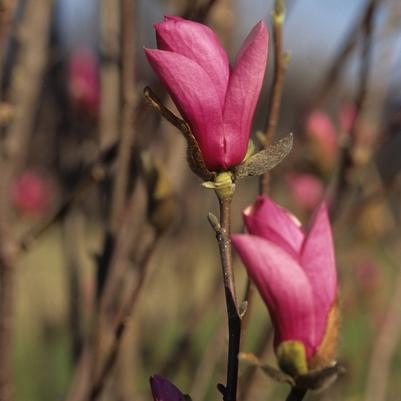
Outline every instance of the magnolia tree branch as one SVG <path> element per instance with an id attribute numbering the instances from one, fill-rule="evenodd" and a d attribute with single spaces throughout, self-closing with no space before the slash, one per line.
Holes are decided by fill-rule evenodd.
<path id="1" fill-rule="evenodd" d="M 284 0 L 275 0 L 273 16 L 273 29 L 274 51 L 274 67 L 273 90 L 269 113 L 267 120 L 267 126 L 264 138 L 266 147 L 270 145 L 275 134 L 278 123 L 282 98 L 284 78 L 288 63 L 287 56 L 283 50 L 283 25 L 285 17 L 285 4 Z M 260 180 L 260 194 L 267 194 L 269 185 L 269 173 L 265 173 Z"/>
<path id="2" fill-rule="evenodd" d="M 122 43 L 122 96 L 123 100 L 122 111 L 122 117 L 121 137 L 119 143 L 113 192 L 110 229 L 112 233 L 116 231 L 126 199 L 129 175 L 129 166 L 131 158 L 132 146 L 135 140 L 134 113 L 136 102 L 135 75 L 135 42 L 134 38 L 135 34 L 134 25 L 135 5 L 134 0 L 123 0 L 121 9 Z"/>
<path id="3" fill-rule="evenodd" d="M 15 176 L 25 157 L 35 115 L 36 105 L 40 91 L 47 58 L 47 43 L 51 12 L 51 2 L 47 0 L 37 1 L 26 1 L 22 23 L 23 31 L 19 36 L 19 51 L 17 55 L 17 64 L 13 67 L 18 69 L 19 73 L 14 75 L 10 87 L 10 101 L 13 108 L 13 117 L 1 138 L 0 173 L 0 400 L 13 401 L 13 369 L 12 365 L 13 355 L 13 305 L 15 257 L 15 244 L 12 232 L 12 219 L 9 195 L 11 183 Z M 29 80 L 22 79 L 23 74 L 29 74 Z"/>
<path id="4" fill-rule="evenodd" d="M 367 99 L 369 75 L 371 67 L 373 38 L 374 20 L 378 7 L 377 7 L 381 0 L 373 0 L 369 2 L 369 6 L 364 16 L 362 28 L 363 34 L 363 38 L 362 53 L 360 63 L 358 87 L 355 97 L 356 114 L 351 126 L 347 142 L 342 147 L 339 159 L 339 164 L 337 174 L 335 178 L 334 187 L 332 197 L 333 200 L 330 212 L 332 220 L 338 215 L 342 206 L 344 195 L 350 184 L 350 172 L 354 165 L 352 151 L 359 125 L 362 113 Z"/>
<path id="5" fill-rule="evenodd" d="M 302 401 L 304 398 L 306 394 L 307 390 L 305 389 L 301 389 L 293 386 L 289 394 L 286 399 L 286 401 Z"/>
<path id="6" fill-rule="evenodd" d="M 145 280 L 148 265 L 151 257 L 155 250 L 161 235 L 161 232 L 157 232 L 150 244 L 146 248 L 142 257 L 138 265 L 139 275 L 137 282 L 129 291 L 127 296 L 122 305 L 113 325 L 113 337 L 111 345 L 101 365 L 98 369 L 99 373 L 92 385 L 88 401 L 97 401 L 102 394 L 108 378 L 114 367 L 120 350 L 124 334 L 128 325 L 128 321 L 132 315 L 134 307 L 139 296 Z"/>
<path id="7" fill-rule="evenodd" d="M 241 319 L 238 311 L 235 284 L 232 262 L 232 256 L 231 241 L 229 237 L 231 230 L 231 209 L 232 197 L 219 198 L 220 219 L 219 223 L 215 217 L 209 213 L 209 220 L 215 231 L 220 253 L 220 257 L 223 274 L 223 278 L 225 293 L 228 322 L 228 333 L 229 337 L 227 363 L 227 374 L 226 385 L 224 389 L 220 388 L 222 391 L 224 401 L 236 401 L 237 397 L 238 371 L 238 356 L 240 344 L 241 330 Z"/>

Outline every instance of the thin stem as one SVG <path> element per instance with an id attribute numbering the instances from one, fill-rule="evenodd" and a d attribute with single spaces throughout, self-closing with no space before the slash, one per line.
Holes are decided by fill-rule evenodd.
<path id="1" fill-rule="evenodd" d="M 273 21 L 274 54 L 275 55 L 273 87 L 273 93 L 267 122 L 267 126 L 265 136 L 265 148 L 271 143 L 275 134 L 278 122 L 282 98 L 284 77 L 287 67 L 287 63 L 286 56 L 283 51 L 283 34 L 282 29 L 285 16 L 285 11 L 284 0 L 276 0 L 274 8 Z M 265 195 L 268 191 L 269 183 L 269 174 L 267 173 L 261 176 L 260 185 L 260 193 Z"/>
<path id="2" fill-rule="evenodd" d="M 227 312 L 229 340 L 227 362 L 227 374 L 226 387 L 224 393 L 224 401 L 236 401 L 237 395 L 238 371 L 238 356 L 240 344 L 241 324 L 241 320 L 237 308 L 236 294 L 235 285 L 232 262 L 231 242 L 229 237 L 231 229 L 231 203 L 232 199 L 229 197 L 222 199 L 219 198 L 220 214 L 220 230 L 216 231 L 216 236 L 219 246 L 225 292 Z"/>
<path id="3" fill-rule="evenodd" d="M 111 228 L 112 233 L 117 232 L 119 220 L 126 201 L 129 178 L 129 166 L 131 158 L 131 148 L 135 138 L 134 117 L 134 113 L 136 101 L 135 80 L 135 65 L 134 20 L 135 4 L 133 0 L 122 0 L 122 7 L 121 21 L 122 31 L 122 95 L 123 99 L 122 120 L 122 133 L 118 151 L 116 173 L 115 177 L 112 201 Z"/>
<path id="4" fill-rule="evenodd" d="M 140 295 L 146 277 L 147 267 L 152 256 L 156 248 L 161 232 L 154 237 L 154 238 L 147 248 L 139 263 L 138 267 L 140 271 L 138 281 L 135 286 L 131 290 L 124 302 L 117 317 L 113 323 L 113 329 L 114 333 L 112 343 L 102 365 L 99 369 L 99 374 L 92 386 L 88 400 L 95 401 L 101 396 L 108 378 L 114 367 L 122 344 L 123 336 L 127 327 L 129 318 L 131 317 L 139 295 Z"/>
<path id="5" fill-rule="evenodd" d="M 367 98 L 370 69 L 371 69 L 373 37 L 374 20 L 380 0 L 370 0 L 368 8 L 364 16 L 362 28 L 363 32 L 363 42 L 359 73 L 359 78 L 358 87 L 355 98 L 356 115 L 354 119 L 348 136 L 350 140 L 342 149 L 339 159 L 339 166 L 335 180 L 332 199 L 333 199 L 331 210 L 331 218 L 336 217 L 341 209 L 343 201 L 343 197 L 350 184 L 349 176 L 354 164 L 352 153 L 353 147 L 359 126 L 361 117 Z"/>
<path id="6" fill-rule="evenodd" d="M 308 390 L 295 387 L 292 387 L 292 388 L 286 400 L 287 401 L 302 401 L 304 398 Z"/>

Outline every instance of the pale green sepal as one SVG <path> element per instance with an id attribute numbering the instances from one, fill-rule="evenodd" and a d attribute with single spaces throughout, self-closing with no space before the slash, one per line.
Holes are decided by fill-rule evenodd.
<path id="1" fill-rule="evenodd" d="M 247 153 L 242 161 L 243 162 L 253 155 L 255 152 L 255 147 L 254 143 L 251 138 L 248 143 Z"/>
<path id="2" fill-rule="evenodd" d="M 281 369 L 293 377 L 306 374 L 308 371 L 308 367 L 305 348 L 303 343 L 299 341 L 284 341 L 278 346 L 277 353 L 278 363 Z"/>
<path id="3" fill-rule="evenodd" d="M 231 197 L 233 194 L 235 189 L 235 185 L 233 182 L 233 176 L 231 172 L 225 171 L 227 172 L 221 172 L 217 174 L 214 181 L 207 181 L 202 183 L 202 186 L 209 189 L 214 189 L 220 199 Z"/>

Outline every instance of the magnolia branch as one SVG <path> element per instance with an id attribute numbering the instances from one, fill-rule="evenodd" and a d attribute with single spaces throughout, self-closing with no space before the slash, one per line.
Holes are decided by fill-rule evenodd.
<path id="1" fill-rule="evenodd" d="M 237 401 L 238 367 L 238 357 L 240 344 L 241 330 L 241 319 L 238 311 L 232 260 L 231 242 L 229 237 L 231 230 L 231 196 L 224 198 L 219 198 L 220 217 L 220 221 L 213 215 L 209 213 L 209 221 L 216 233 L 216 238 L 218 243 L 222 268 L 227 310 L 229 339 L 227 362 L 227 374 L 226 385 L 224 389 L 220 386 L 225 401 Z"/>
<path id="2" fill-rule="evenodd" d="M 129 175 L 129 167 L 131 156 L 132 145 L 135 139 L 134 117 L 136 100 L 135 77 L 135 39 L 134 41 L 135 32 L 134 28 L 135 22 L 133 22 L 135 5 L 133 0 L 123 0 L 121 13 L 122 19 L 122 94 L 123 101 L 122 112 L 122 134 L 119 143 L 113 192 L 110 228 L 112 232 L 115 232 L 118 226 L 119 219 L 126 200 Z"/>
<path id="3" fill-rule="evenodd" d="M 267 126 L 264 138 L 264 146 L 266 147 L 270 145 L 275 134 L 278 123 L 282 99 L 283 87 L 285 73 L 287 69 L 288 59 L 287 55 L 283 51 L 283 25 L 285 17 L 285 7 L 284 0 L 276 0 L 274 5 L 273 20 L 274 55 L 274 68 L 273 91 L 269 113 L 267 120 Z M 261 177 L 260 184 L 260 194 L 267 194 L 269 185 L 269 174 L 267 173 Z"/>
<path id="4" fill-rule="evenodd" d="M 352 151 L 361 116 L 367 97 L 369 75 L 371 67 L 373 38 L 374 20 L 380 0 L 370 1 L 367 11 L 364 16 L 362 28 L 363 32 L 363 38 L 362 53 L 360 63 L 358 87 L 355 97 L 355 101 L 356 113 L 348 136 L 349 140 L 343 146 L 339 158 L 339 164 L 333 192 L 333 201 L 331 209 L 331 217 L 334 218 L 339 212 L 341 208 L 345 191 L 350 186 L 350 172 L 354 164 Z"/>
<path id="5" fill-rule="evenodd" d="M 290 392 L 286 400 L 287 401 L 302 401 L 305 396 L 307 391 L 306 389 L 302 389 L 295 387 L 293 387 Z"/>

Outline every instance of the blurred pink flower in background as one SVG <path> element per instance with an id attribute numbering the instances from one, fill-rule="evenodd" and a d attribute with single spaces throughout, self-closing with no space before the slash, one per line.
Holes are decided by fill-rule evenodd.
<path id="1" fill-rule="evenodd" d="M 314 209 L 322 199 L 324 191 L 324 188 L 321 180 L 315 176 L 310 174 L 291 174 L 287 176 L 287 183 L 289 187 L 292 197 L 298 207 L 302 210 L 306 211 L 310 211 Z"/>
<path id="2" fill-rule="evenodd" d="M 206 165 L 211 170 L 225 170 L 238 164 L 242 161 L 247 151 L 253 116 L 263 81 L 266 66 L 268 50 L 268 33 L 264 23 L 260 22 L 254 27 L 244 42 L 238 54 L 234 65 L 230 67 L 228 57 L 214 32 L 207 26 L 177 17 L 169 16 L 155 26 L 158 50 L 145 49 L 146 55 L 153 69 L 164 83 L 181 114 L 189 124 L 201 151 Z"/>
<path id="3" fill-rule="evenodd" d="M 330 163 L 334 161 L 337 155 L 338 149 L 338 141 L 336 129 L 327 113 L 320 111 L 313 111 L 308 117 L 306 123 L 306 132 L 309 138 L 315 145 L 320 153 L 321 151 L 321 157 L 325 158 Z"/>
<path id="4" fill-rule="evenodd" d="M 26 170 L 19 175 L 12 184 L 11 191 L 11 195 L 14 206 L 20 213 L 35 216 L 40 215 L 46 211 L 52 204 L 54 197 L 54 189 L 48 180 L 38 173 L 30 170 Z"/>
<path id="5" fill-rule="evenodd" d="M 343 132 L 347 134 L 350 133 L 356 117 L 356 109 L 354 105 L 352 104 L 344 104 L 341 108 L 338 117 L 340 127 Z"/>
<path id="6" fill-rule="evenodd" d="M 75 110 L 84 114 L 96 115 L 98 111 L 100 96 L 100 92 L 98 72 L 98 62 L 96 57 L 91 50 L 81 49 L 75 51 L 70 57 L 68 64 L 68 74 L 67 72 L 68 90 L 69 98 L 72 106 Z"/>
<path id="7" fill-rule="evenodd" d="M 365 260 L 358 263 L 355 268 L 355 275 L 356 281 L 359 287 L 364 294 L 369 297 L 377 290 L 379 289 L 382 283 L 382 279 L 381 270 L 377 264 L 369 260 Z"/>
<path id="8" fill-rule="evenodd" d="M 308 365 L 312 369 L 332 362 L 335 356 L 338 326 L 337 291 L 337 281 L 334 250 L 331 229 L 326 207 L 323 203 L 317 210 L 312 220 L 309 230 L 305 231 L 295 217 L 266 197 L 258 197 L 257 201 L 244 211 L 244 219 L 248 234 L 239 234 L 231 236 L 233 243 L 247 269 L 249 275 L 257 287 L 270 312 L 275 332 L 274 345 L 280 361 L 280 348 L 283 344 L 295 342 L 303 346 Z"/>
<path id="9" fill-rule="evenodd" d="M 150 378 L 150 383 L 152 394 L 154 401 L 183 401 L 185 398 L 184 394 L 173 384 L 170 381 L 159 375 L 155 375 Z"/>

